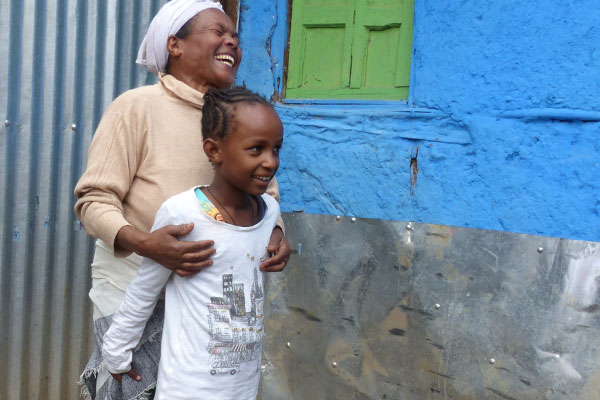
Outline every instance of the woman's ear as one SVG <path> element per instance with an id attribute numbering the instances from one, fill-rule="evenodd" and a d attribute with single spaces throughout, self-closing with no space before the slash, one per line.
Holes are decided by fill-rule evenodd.
<path id="1" fill-rule="evenodd" d="M 212 138 L 206 138 L 203 143 L 203 148 L 206 155 L 209 160 L 213 165 L 219 165 L 222 161 L 221 142 Z"/>
<path id="2" fill-rule="evenodd" d="M 180 39 L 178 38 L 174 35 L 170 35 L 167 40 L 167 44 L 166 45 L 170 58 L 178 58 L 182 53 L 183 52 L 181 46 Z"/>

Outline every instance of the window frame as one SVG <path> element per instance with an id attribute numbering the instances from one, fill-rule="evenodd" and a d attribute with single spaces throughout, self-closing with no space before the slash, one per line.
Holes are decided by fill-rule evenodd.
<path id="1" fill-rule="evenodd" d="M 291 99 L 285 97 L 289 51 L 289 36 L 291 20 L 291 0 L 274 0 L 273 16 L 273 25 L 268 26 L 268 41 L 270 46 L 267 50 L 270 62 L 270 69 L 272 81 L 272 93 L 266 86 L 262 89 L 265 95 L 269 96 L 284 124 L 310 126 L 310 130 L 331 129 L 331 118 L 335 119 L 335 129 L 354 131 L 372 135 L 394 136 L 399 138 L 465 145 L 473 142 L 469 132 L 452 130 L 421 129 L 429 125 L 429 121 L 447 121 L 451 117 L 447 112 L 431 108 L 415 106 L 415 94 L 418 72 L 415 67 L 416 59 L 414 55 L 419 51 L 418 42 L 418 27 L 421 2 L 415 1 L 408 100 L 320 99 Z M 402 126 L 419 128 L 417 129 L 409 128 L 390 131 L 380 129 L 381 124 L 389 124 L 390 120 L 397 121 Z M 368 121 L 360 127 L 360 132 L 352 123 L 341 116 L 350 116 Z"/>
<path id="2" fill-rule="evenodd" d="M 285 46 L 284 53 L 284 64 L 281 70 L 281 74 L 277 77 L 279 86 L 278 95 L 274 100 L 287 104 L 311 104 L 315 105 L 322 104 L 369 104 L 380 102 L 387 104 L 408 105 L 412 107 L 413 101 L 414 83 L 415 41 L 414 33 L 415 29 L 414 25 L 415 15 L 415 0 L 408 0 L 403 3 L 403 16 L 406 11 L 408 1 L 412 12 L 409 18 L 411 35 L 409 54 L 410 58 L 408 78 L 408 86 L 402 86 L 406 91 L 406 97 L 402 98 L 394 98 L 391 94 L 394 92 L 399 92 L 396 87 L 384 88 L 385 89 L 373 88 L 364 88 L 359 92 L 350 92 L 357 89 L 352 88 L 352 83 L 348 88 L 342 87 L 335 89 L 338 93 L 335 97 L 288 97 L 288 87 L 291 39 L 292 27 L 292 16 L 293 0 L 275 0 L 279 3 L 287 3 L 286 11 L 287 17 Z M 316 89 L 312 92 L 331 92 L 331 89 Z M 348 77 L 353 81 L 360 78 Z M 343 66 L 343 68 L 349 69 L 349 66 Z M 353 30 L 358 29 L 353 26 Z"/>
<path id="3" fill-rule="evenodd" d="M 239 30 L 239 24 L 240 4 L 240 0 L 218 0 L 222 6 L 225 13 L 230 17 L 234 24 L 237 30 Z"/>

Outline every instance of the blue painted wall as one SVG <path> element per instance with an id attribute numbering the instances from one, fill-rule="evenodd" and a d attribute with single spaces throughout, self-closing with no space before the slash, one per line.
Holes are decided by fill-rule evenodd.
<path id="1" fill-rule="evenodd" d="M 518 0 L 491 2 L 416 0 L 411 95 L 408 102 L 345 104 L 290 104 L 280 100 L 276 106 L 285 126 L 285 141 L 279 178 L 283 210 L 346 215 L 462 226 L 596 241 L 600 241 L 600 47 L 600 8 L 595 0 Z M 240 28 L 244 57 L 237 81 L 268 97 L 280 94 L 283 77 L 283 63 L 287 34 L 287 0 L 242 0 Z M 411 187 L 411 156 L 417 161 L 416 184 Z"/>

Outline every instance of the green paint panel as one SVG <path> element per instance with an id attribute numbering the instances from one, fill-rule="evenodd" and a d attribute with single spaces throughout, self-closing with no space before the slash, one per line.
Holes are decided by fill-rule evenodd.
<path id="1" fill-rule="evenodd" d="M 306 26 L 331 26 L 329 25 L 344 26 L 346 23 L 346 17 L 343 12 L 345 10 L 333 7 L 325 7 L 327 8 L 311 9 L 305 9 L 304 12 L 303 25 Z"/>
<path id="2" fill-rule="evenodd" d="M 336 88 L 342 86 L 342 77 L 344 61 L 344 50 L 345 28 L 307 28 L 305 35 L 305 47 L 304 54 L 310 55 L 304 59 L 301 86 L 305 88 Z"/>
<path id="3" fill-rule="evenodd" d="M 368 38 L 365 74 L 363 87 L 391 88 L 395 86 L 395 80 L 398 58 L 398 44 L 400 36 L 400 28 L 390 28 L 383 30 L 372 30 L 368 32 Z"/>
<path id="4" fill-rule="evenodd" d="M 333 7 L 345 7 L 350 4 L 353 6 L 355 1 L 353 0 L 299 0 L 295 0 L 297 1 L 303 2 L 306 9 L 310 8 Z"/>
<path id="5" fill-rule="evenodd" d="M 397 8 L 401 1 L 397 0 L 367 0 L 366 2 L 366 6 L 375 8 L 376 7 L 392 7 Z"/>
<path id="6" fill-rule="evenodd" d="M 313 0 L 294 0 L 292 7 L 292 19 L 286 96 L 290 97 L 295 92 L 309 93 L 311 89 L 322 88 L 332 88 L 348 86 L 350 71 L 350 65 L 352 33 L 352 22 L 354 14 L 354 0 L 339 0 L 335 1 Z"/>

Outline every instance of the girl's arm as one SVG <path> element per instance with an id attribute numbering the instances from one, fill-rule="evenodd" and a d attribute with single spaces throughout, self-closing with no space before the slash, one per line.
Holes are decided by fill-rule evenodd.
<path id="1" fill-rule="evenodd" d="M 112 324 L 103 339 L 102 355 L 109 371 L 114 374 L 126 373 L 131 369 L 132 352 L 140 341 L 147 322 L 154 309 L 162 289 L 170 277 L 171 271 L 150 259 L 145 258 L 136 278 L 129 285 L 124 299 L 118 311 L 114 314 Z"/>
<path id="2" fill-rule="evenodd" d="M 152 313 L 162 290 L 171 275 L 171 271 L 165 268 L 152 259 L 144 258 L 142 265 L 137 275 L 128 286 L 125 297 L 118 311 L 114 314 L 112 324 L 103 339 L 102 354 L 108 370 L 113 374 L 119 374 L 127 372 L 131 369 L 132 353 L 140 340 L 146 324 Z M 173 224 L 174 220 L 168 211 L 167 207 L 163 205 L 156 214 L 153 231 L 167 225 Z"/>

